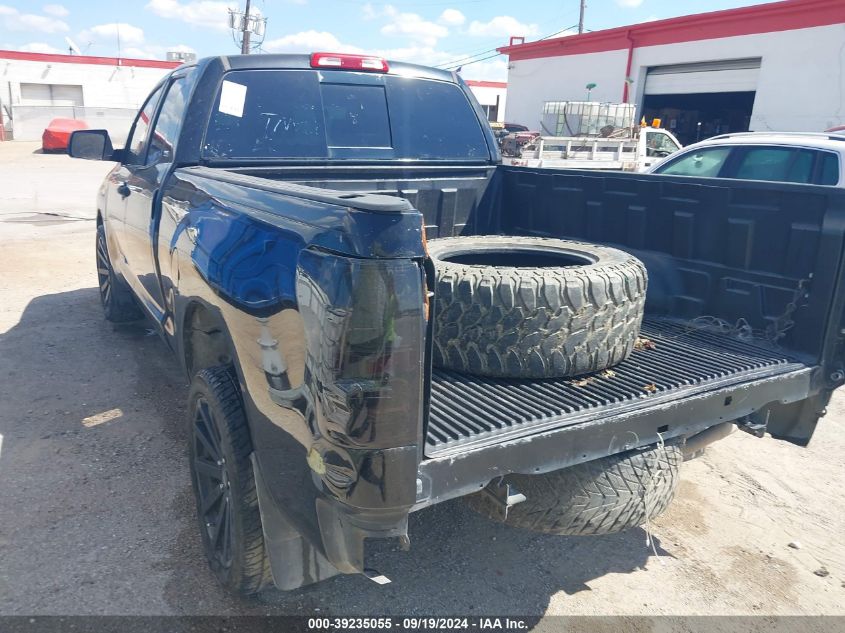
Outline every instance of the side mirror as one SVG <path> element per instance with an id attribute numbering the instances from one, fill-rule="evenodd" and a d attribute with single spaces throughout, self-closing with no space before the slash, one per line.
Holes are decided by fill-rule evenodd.
<path id="1" fill-rule="evenodd" d="M 113 160 L 114 150 L 108 131 L 104 130 L 77 130 L 71 134 L 68 146 L 68 153 L 70 157 L 91 160 Z"/>

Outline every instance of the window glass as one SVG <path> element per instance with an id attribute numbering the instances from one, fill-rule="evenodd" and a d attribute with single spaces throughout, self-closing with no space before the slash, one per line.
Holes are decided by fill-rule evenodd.
<path id="1" fill-rule="evenodd" d="M 389 77 L 388 92 L 391 121 L 394 141 L 398 153 L 402 158 L 437 159 L 484 159 L 488 157 L 488 151 L 480 124 L 470 103 L 458 85 L 437 81 L 398 77 Z"/>
<path id="2" fill-rule="evenodd" d="M 731 149 L 727 147 L 714 147 L 712 148 L 703 148 L 689 153 L 657 169 L 656 173 L 671 175 L 677 175 L 707 177 L 717 177 Z"/>
<path id="3" fill-rule="evenodd" d="M 132 133 L 126 144 L 127 152 L 126 162 L 132 164 L 143 164 L 146 152 L 147 140 L 149 130 L 156 107 L 163 90 L 163 86 L 157 89 L 148 99 L 136 119 Z"/>
<path id="4" fill-rule="evenodd" d="M 391 147 L 391 137 L 385 92 L 382 86 L 323 84 L 321 88 L 325 118 L 327 144 L 331 147 Z"/>
<path id="5" fill-rule="evenodd" d="M 647 153 L 654 153 L 662 155 L 667 155 L 673 153 L 679 149 L 679 145 L 673 141 L 669 135 L 663 132 L 652 132 L 650 130 L 647 134 Z"/>
<path id="6" fill-rule="evenodd" d="M 174 155 L 183 116 L 187 103 L 192 85 L 190 78 L 194 72 L 192 68 L 185 76 L 177 79 L 170 85 L 161 107 L 150 142 L 150 151 L 147 163 L 171 162 Z"/>
<path id="7" fill-rule="evenodd" d="M 216 102 L 206 136 L 204 154 L 213 158 L 327 157 L 327 151 L 318 74 L 311 71 L 235 71 L 227 74 Z M 236 97 L 223 99 L 223 93 L 227 90 Z M 227 82 L 234 84 L 235 90 Z"/>
<path id="8" fill-rule="evenodd" d="M 369 159 L 409 159 L 482 160 L 490 158 L 482 126 L 470 101 L 458 85 L 441 81 L 397 76 L 303 70 L 239 71 L 228 72 L 217 97 L 205 139 L 203 153 L 207 158 L 335 158 L 341 156 Z M 349 83 L 331 83 L 332 79 Z"/>
<path id="9" fill-rule="evenodd" d="M 743 179 L 803 183 L 807 183 L 811 181 L 814 151 L 784 147 L 764 147 L 747 147 L 739 160 L 733 177 Z"/>
<path id="10" fill-rule="evenodd" d="M 818 184 L 825 185 L 837 185 L 839 181 L 840 168 L 839 165 L 839 159 L 836 154 L 829 152 L 819 152 L 820 165 L 819 172 L 819 180 Z"/>

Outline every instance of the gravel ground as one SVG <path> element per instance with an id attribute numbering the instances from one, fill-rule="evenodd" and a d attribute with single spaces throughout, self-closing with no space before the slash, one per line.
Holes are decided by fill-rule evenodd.
<path id="1" fill-rule="evenodd" d="M 377 567 L 394 581 L 381 587 L 361 577 L 341 576 L 316 586 L 288 593 L 270 591 L 248 602 L 227 596 L 215 583 L 202 558 L 193 511 L 186 452 L 185 382 L 165 345 L 142 326 L 113 327 L 102 319 L 95 279 L 93 204 L 96 189 L 109 166 L 36 153 L 33 143 L 0 143 L 0 239 L 0 614 L 474 614 L 845 614 L 845 472 L 842 465 L 845 398 L 837 396 L 808 449 L 738 433 L 710 448 L 705 456 L 684 465 L 681 489 L 670 510 L 651 525 L 658 556 L 648 546 L 642 529 L 607 537 L 564 538 L 532 534 L 487 522 L 456 500 L 411 516 L 411 552 L 386 548 L 377 551 Z"/>

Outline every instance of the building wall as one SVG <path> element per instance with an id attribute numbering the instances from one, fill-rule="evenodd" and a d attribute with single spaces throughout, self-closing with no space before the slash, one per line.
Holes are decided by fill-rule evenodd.
<path id="1" fill-rule="evenodd" d="M 621 50 L 588 54 L 523 60 L 510 62 L 508 74 L 509 97 L 505 116 L 508 122 L 525 125 L 534 130 L 539 130 L 543 104 L 547 101 L 584 101 L 587 93 L 585 86 L 590 83 L 597 84 L 591 95 L 591 100 L 602 102 L 621 102 L 621 92 L 628 50 Z"/>
<path id="2" fill-rule="evenodd" d="M 830 126 L 845 124 L 845 23 L 809 28 L 635 48 L 632 61 L 630 99 L 641 104 L 647 69 L 651 66 L 757 57 L 762 59 L 750 130 L 821 131 Z M 508 77 L 509 93 L 507 120 L 538 127 L 543 102 L 554 100 L 584 100 L 586 83 L 597 83 L 591 98 L 596 101 L 616 102 L 622 100 L 628 50 L 622 50 L 511 61 Z"/>
<path id="3" fill-rule="evenodd" d="M 505 110 L 507 98 L 507 84 L 500 82 L 487 82 L 467 80 L 467 84 L 480 104 L 483 106 L 495 106 L 498 98 L 499 105 L 497 114 L 496 121 L 505 122 Z"/>
<path id="4" fill-rule="evenodd" d="M 49 119 L 61 116 L 86 120 L 90 127 L 104 127 L 117 137 L 125 136 L 134 114 L 154 86 L 175 64 L 165 67 L 144 67 L 112 64 L 77 63 L 56 61 L 47 56 L 37 60 L 5 59 L 0 54 L 0 102 L 4 106 L 3 119 L 6 128 L 18 141 L 39 139 Z M 82 109 L 68 106 L 28 106 L 21 103 L 21 83 L 72 85 L 82 86 Z"/>

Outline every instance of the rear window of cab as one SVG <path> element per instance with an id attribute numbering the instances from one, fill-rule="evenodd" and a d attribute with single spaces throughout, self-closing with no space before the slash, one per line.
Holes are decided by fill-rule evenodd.
<path id="1" fill-rule="evenodd" d="M 436 80 L 367 73 L 305 70 L 246 70 L 227 72 L 218 92 L 203 144 L 203 157 L 209 159 L 317 159 L 488 160 L 490 155 L 483 129 L 473 106 L 459 85 Z"/>

